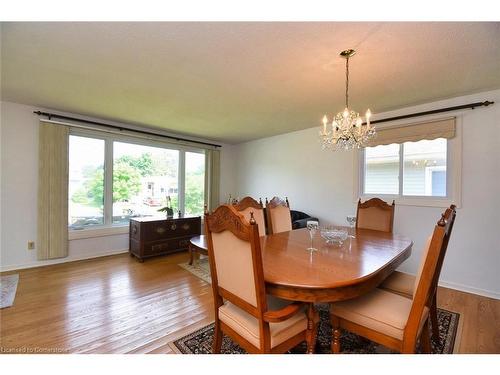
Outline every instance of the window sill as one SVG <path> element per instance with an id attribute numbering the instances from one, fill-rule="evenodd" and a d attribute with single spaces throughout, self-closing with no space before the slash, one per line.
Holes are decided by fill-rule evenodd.
<path id="1" fill-rule="evenodd" d="M 432 207 L 448 208 L 451 204 L 455 204 L 459 209 L 460 204 L 454 200 L 450 198 L 441 198 L 419 197 L 403 197 L 388 195 L 365 195 L 361 196 L 361 200 L 364 201 L 376 197 L 386 201 L 391 204 L 394 199 L 396 205 L 409 206 Z"/>
<path id="2" fill-rule="evenodd" d="M 121 226 L 105 227 L 95 228 L 91 228 L 79 230 L 68 230 L 68 240 L 76 240 L 81 239 L 92 238 L 125 234 L 129 233 L 129 225 L 123 225 Z"/>

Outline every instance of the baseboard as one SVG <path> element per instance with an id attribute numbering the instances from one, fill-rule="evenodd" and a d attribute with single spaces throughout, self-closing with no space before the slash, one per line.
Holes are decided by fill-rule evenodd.
<path id="1" fill-rule="evenodd" d="M 495 299 L 500 300 L 500 293 L 498 292 L 472 287 L 457 283 L 444 281 L 440 281 L 439 286 L 460 291 L 478 295 Z"/>
<path id="2" fill-rule="evenodd" d="M 483 296 L 495 299 L 500 300 L 500 292 L 497 292 L 469 286 L 458 283 L 446 281 L 441 279 L 438 284 L 439 286 L 460 291 L 464 292 Z M 407 272 L 398 271 L 412 276 L 416 276 L 415 275 Z"/>
<path id="3" fill-rule="evenodd" d="M 0 272 L 12 271 L 31 268 L 41 267 L 58 264 L 91 259 L 119 254 L 126 253 L 130 250 L 128 249 L 124 249 L 116 250 L 104 253 L 100 253 L 86 254 L 87 255 L 71 258 L 64 258 L 45 261 L 38 261 L 29 263 L 13 265 L 5 266 L 0 266 Z"/>

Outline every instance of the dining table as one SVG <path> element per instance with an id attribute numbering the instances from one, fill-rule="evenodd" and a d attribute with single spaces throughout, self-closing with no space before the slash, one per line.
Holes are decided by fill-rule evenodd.
<path id="1" fill-rule="evenodd" d="M 261 237 L 261 246 L 266 293 L 286 300 L 308 302 L 308 331 L 310 335 L 307 340 L 309 353 L 313 352 L 316 339 L 319 316 L 314 306 L 317 303 L 330 303 L 359 297 L 374 289 L 411 255 L 413 241 L 403 235 L 359 228 L 352 230 L 353 237 L 349 237 L 341 244 L 329 244 L 321 238 L 318 230 L 313 240 L 315 251 L 307 250 L 311 245 L 311 239 L 307 228 L 268 235 Z"/>
<path id="2" fill-rule="evenodd" d="M 311 246 L 311 238 L 307 228 L 277 233 L 260 237 L 266 293 L 290 301 L 307 303 L 308 328 L 307 347 L 308 353 L 314 353 L 319 317 L 314 305 L 318 303 L 331 303 L 358 297 L 373 290 L 410 256 L 413 244 L 412 240 L 403 235 L 360 228 L 353 229 L 337 227 L 352 233 L 342 244 L 330 244 L 321 238 L 320 231 L 316 231 L 313 241 L 315 251 L 308 250 Z M 208 252 L 206 241 L 197 239 L 196 244 Z"/>

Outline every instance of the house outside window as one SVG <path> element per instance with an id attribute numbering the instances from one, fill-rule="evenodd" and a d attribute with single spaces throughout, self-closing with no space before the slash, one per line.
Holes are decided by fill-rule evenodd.
<path id="1" fill-rule="evenodd" d="M 358 192 L 357 196 L 366 199 L 373 197 L 378 197 L 387 201 L 394 200 L 399 204 L 431 206 L 445 206 L 453 203 L 457 204 L 460 199 L 460 173 L 461 155 L 459 134 L 456 134 L 455 121 L 448 120 L 426 123 L 422 125 L 422 134 L 418 133 L 418 126 L 401 127 L 396 130 L 390 128 L 390 133 L 381 130 L 380 143 L 362 149 L 359 153 Z M 436 134 L 444 136 L 436 138 Z M 388 143 L 394 138 L 395 142 Z"/>
<path id="2" fill-rule="evenodd" d="M 169 197 L 175 213 L 179 211 L 186 215 L 202 215 L 205 202 L 205 150 L 188 147 L 176 147 L 158 142 L 139 141 L 133 138 L 109 135 L 90 131 L 71 131 L 69 143 L 69 202 L 68 216 L 70 230 L 119 226 L 127 226 L 130 218 L 163 215 L 157 211 L 166 205 Z"/>

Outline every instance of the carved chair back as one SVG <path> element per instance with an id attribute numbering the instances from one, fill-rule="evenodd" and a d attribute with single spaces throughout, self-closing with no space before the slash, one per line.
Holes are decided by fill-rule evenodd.
<path id="1" fill-rule="evenodd" d="M 432 236 L 429 239 L 425 248 L 420 267 L 416 277 L 416 285 L 411 308 L 407 324 L 405 328 L 403 340 L 403 347 L 410 349 L 415 347 L 422 318 L 424 312 L 424 308 L 429 308 L 432 302 L 445 254 L 456 216 L 455 206 L 453 205 L 447 209 L 435 226 Z"/>
<path id="2" fill-rule="evenodd" d="M 221 205 L 211 214 L 205 214 L 205 225 L 212 282 L 212 286 L 215 302 L 215 309 L 216 319 L 218 319 L 218 308 L 223 305 L 223 299 L 227 300 L 263 322 L 263 313 L 267 310 L 267 306 L 259 233 L 255 220 L 251 218 L 249 222 L 231 205 Z"/>
<path id="3" fill-rule="evenodd" d="M 373 198 L 362 203 L 360 198 L 357 207 L 357 211 L 356 228 L 360 228 L 369 229 L 392 233 L 393 229 L 394 214 L 395 208 L 395 202 L 393 201 L 391 206 L 384 201 L 378 198 Z"/>
<path id="4" fill-rule="evenodd" d="M 292 225 L 289 205 L 288 198 L 284 200 L 278 197 L 274 197 L 269 203 L 266 197 L 266 214 L 267 218 L 268 230 L 269 234 L 278 233 L 292 230 Z"/>
<path id="5" fill-rule="evenodd" d="M 233 207 L 244 216 L 249 223 L 251 217 L 251 213 L 253 212 L 253 216 L 258 226 L 260 236 L 266 236 L 266 226 L 265 221 L 264 210 L 263 205 L 261 200 L 258 202 L 250 196 L 245 197 L 236 204 L 233 204 Z"/>

